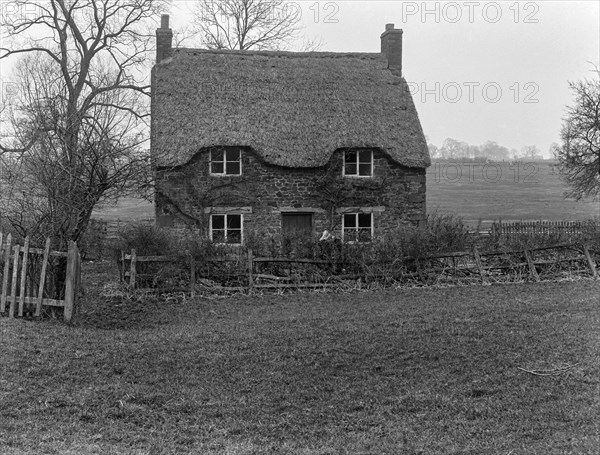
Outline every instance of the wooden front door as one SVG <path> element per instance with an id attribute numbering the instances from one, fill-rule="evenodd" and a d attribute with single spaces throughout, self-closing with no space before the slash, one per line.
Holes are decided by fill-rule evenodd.
<path id="1" fill-rule="evenodd" d="M 310 237 L 312 236 L 313 224 L 312 213 L 295 213 L 291 214 L 282 214 L 283 254 L 291 254 L 302 257 L 310 253 Z"/>
<path id="2" fill-rule="evenodd" d="M 308 235 L 312 233 L 312 213 L 294 213 L 292 214 L 282 214 L 282 226 L 283 234 L 286 235 L 298 236 L 301 235 Z"/>

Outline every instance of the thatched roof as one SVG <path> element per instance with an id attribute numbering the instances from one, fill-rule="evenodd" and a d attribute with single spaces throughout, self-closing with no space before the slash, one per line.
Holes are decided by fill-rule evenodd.
<path id="1" fill-rule="evenodd" d="M 202 148 L 213 146 L 249 146 L 267 162 L 287 167 L 314 167 L 324 165 L 336 149 L 354 147 L 378 147 L 400 164 L 410 167 L 427 167 L 430 163 L 428 150 L 416 110 L 404 79 L 394 76 L 387 68 L 387 60 L 380 53 L 313 53 L 226 51 L 174 49 L 173 56 L 156 65 L 153 70 L 152 150 L 156 166 L 171 166 L 184 164 Z"/>

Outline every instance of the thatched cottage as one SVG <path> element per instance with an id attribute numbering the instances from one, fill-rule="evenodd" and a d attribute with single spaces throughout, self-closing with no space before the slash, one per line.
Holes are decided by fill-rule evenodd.
<path id="1" fill-rule="evenodd" d="M 318 236 L 326 230 L 345 240 L 368 239 L 395 228 L 422 223 L 425 218 L 425 171 L 430 162 L 427 146 L 417 113 L 402 73 L 402 32 L 389 23 L 381 37 L 381 53 L 357 53 L 234 51 L 173 48 L 168 16 L 163 16 L 161 28 L 157 30 L 157 60 L 152 72 L 152 114 L 151 149 L 156 175 L 156 224 L 163 227 L 193 228 L 217 242 L 237 244 L 250 232 L 275 235 L 300 232 Z"/>

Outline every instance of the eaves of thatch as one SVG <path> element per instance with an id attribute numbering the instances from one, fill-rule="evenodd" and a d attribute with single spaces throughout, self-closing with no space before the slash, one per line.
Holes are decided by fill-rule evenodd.
<path id="1" fill-rule="evenodd" d="M 172 55 L 153 68 L 152 149 L 155 165 L 160 167 L 183 165 L 202 148 L 214 146 L 249 146 L 267 163 L 289 167 L 316 167 L 326 164 L 335 150 L 356 147 L 378 148 L 388 154 L 391 159 L 405 166 L 422 168 L 430 165 L 429 153 L 417 113 L 405 80 L 392 74 L 385 57 L 378 53 L 308 53 L 229 51 L 215 51 L 188 49 L 173 49 Z"/>

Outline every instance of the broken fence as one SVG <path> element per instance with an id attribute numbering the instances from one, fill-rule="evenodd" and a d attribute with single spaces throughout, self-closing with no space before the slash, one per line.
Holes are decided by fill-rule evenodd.
<path id="1" fill-rule="evenodd" d="M 506 282 L 507 278 L 537 281 L 560 274 L 575 273 L 586 274 L 594 278 L 598 277 L 595 261 L 587 245 L 570 243 L 538 248 L 480 252 L 476 246 L 470 251 L 452 252 L 418 258 L 402 257 L 390 263 L 366 263 L 361 266 L 361 272 L 356 272 L 356 263 L 335 260 L 276 257 L 255 257 L 250 249 L 244 254 L 222 257 L 168 256 L 138 256 L 133 249 L 130 254 L 122 253 L 120 263 L 121 280 L 131 288 L 147 288 L 189 291 L 192 295 L 199 289 L 218 291 L 243 291 L 253 289 L 310 288 L 340 287 L 342 281 L 361 279 L 366 282 L 379 280 L 410 281 L 425 284 L 436 284 L 464 280 L 485 283 Z M 177 267 L 179 275 L 170 286 L 161 286 L 160 275 L 164 269 L 164 265 Z M 283 274 L 265 273 L 261 270 L 265 265 L 284 270 Z M 153 272 L 146 269 L 149 264 L 158 265 Z M 218 284 L 219 278 L 235 285 Z M 229 273 L 223 274 L 223 265 L 229 266 Z"/>
<path id="2" fill-rule="evenodd" d="M 0 314 L 7 314 L 8 318 L 21 317 L 27 314 L 39 317 L 44 307 L 50 307 L 62 309 L 65 321 L 69 322 L 72 318 L 75 307 L 81 272 L 79 251 L 76 242 L 69 242 L 68 252 L 51 251 L 51 242 L 48 237 L 43 248 L 31 247 L 29 237 L 25 238 L 23 244 L 13 243 L 11 233 L 6 236 L 0 231 Z"/>

